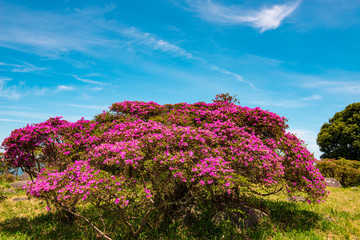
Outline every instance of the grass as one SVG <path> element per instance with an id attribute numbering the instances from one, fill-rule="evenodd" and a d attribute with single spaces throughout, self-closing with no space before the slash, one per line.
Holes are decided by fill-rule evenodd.
<path id="1" fill-rule="evenodd" d="M 251 228 L 239 229 L 232 225 L 230 220 L 225 220 L 215 226 L 211 221 L 210 210 L 192 220 L 187 225 L 182 222 L 167 220 L 156 229 L 148 229 L 140 235 L 139 239 L 335 239 L 360 239 L 360 191 L 352 188 L 329 188 L 330 194 L 326 202 L 321 204 L 310 204 L 299 202 L 288 202 L 285 195 L 278 195 L 265 198 L 255 203 L 268 210 L 270 214 L 262 219 L 258 226 Z M 5 193 L 7 199 L 0 204 L 0 239 L 71 239 L 101 239 L 83 220 L 77 219 L 69 225 L 58 213 L 48 212 L 45 208 L 47 203 L 34 199 L 19 201 L 13 201 L 14 198 L 26 198 L 25 191 L 19 190 L 15 193 Z M 121 239 L 126 234 L 122 225 L 108 227 L 106 231 L 114 233 L 112 239 Z M 100 220 L 92 213 L 93 209 L 89 208 L 81 210 L 88 212 L 87 216 L 99 226 L 101 226 Z M 7 183 L 1 182 L 2 187 L 10 187 Z M 105 221 L 111 222 L 111 216 L 106 216 Z"/>
<path id="2" fill-rule="evenodd" d="M 352 188 L 329 188 L 330 192 L 329 196 L 326 202 L 321 204 L 291 203 L 284 201 L 285 196 L 275 196 L 269 197 L 267 202 L 265 203 L 271 212 L 270 219 L 265 220 L 256 230 L 251 230 L 255 235 L 260 233 L 266 236 L 267 239 L 360 239 L 360 191 Z"/>

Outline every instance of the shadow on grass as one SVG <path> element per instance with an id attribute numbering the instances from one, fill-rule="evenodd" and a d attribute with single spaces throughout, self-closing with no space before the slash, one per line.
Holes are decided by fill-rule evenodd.
<path id="1" fill-rule="evenodd" d="M 254 239 L 266 239 L 273 238 L 277 236 L 282 236 L 286 238 L 292 239 L 297 236 L 307 236 L 313 232 L 313 229 L 322 228 L 323 223 L 324 219 L 322 215 L 313 211 L 307 209 L 306 203 L 298 203 L 288 202 L 269 200 L 265 200 L 257 203 L 261 208 L 268 210 L 269 216 L 264 218 L 260 223 L 260 224 L 253 228 L 247 229 L 245 234 L 247 238 Z"/>
<path id="2" fill-rule="evenodd" d="M 320 214 L 306 209 L 305 203 L 298 203 L 275 201 L 267 200 L 257 204 L 263 209 L 267 209 L 270 213 L 259 225 L 251 229 L 242 229 L 246 231 L 238 232 L 228 221 L 215 226 L 211 220 L 211 216 L 203 215 L 197 219 L 193 219 L 190 226 L 186 227 L 182 221 L 171 222 L 163 222 L 161 229 L 147 229 L 148 232 L 141 235 L 140 239 L 185 239 L 190 236 L 194 239 L 222 239 L 223 236 L 230 237 L 224 239 L 246 239 L 250 237 L 252 239 L 267 239 L 280 231 L 285 234 L 292 231 L 303 232 L 311 231 L 311 229 L 319 227 L 323 218 Z M 87 225 L 78 220 L 72 223 L 67 223 L 60 220 L 57 213 L 46 213 L 32 218 L 26 217 L 17 217 L 0 222 L 0 230 L 3 236 L 8 236 L 8 239 L 13 239 L 12 236 L 19 236 L 20 239 L 32 239 L 36 240 L 49 239 L 67 239 L 71 240 L 90 239 L 98 239 L 95 232 Z M 116 229 L 107 229 L 111 232 Z"/>
<path id="3" fill-rule="evenodd" d="M 307 231 L 318 226 L 319 222 L 323 219 L 321 215 L 315 212 L 307 210 L 302 209 L 302 204 L 308 204 L 306 203 L 300 203 L 282 202 L 268 202 L 267 204 L 270 211 L 270 218 L 273 224 L 277 224 L 281 226 L 283 230 L 290 230 Z"/>
<path id="4" fill-rule="evenodd" d="M 88 239 L 96 239 L 95 235 L 91 238 L 89 233 L 89 229 L 86 230 L 77 224 L 64 223 L 58 220 L 58 216 L 51 213 L 47 213 L 32 218 L 26 217 L 17 217 L 13 218 L 0 222 L 0 230 L 3 236 L 9 236 L 9 239 L 14 239 L 10 236 L 24 236 L 20 239 L 32 239 L 36 240 L 47 239 Z M 82 232 L 87 231 L 86 238 Z"/>

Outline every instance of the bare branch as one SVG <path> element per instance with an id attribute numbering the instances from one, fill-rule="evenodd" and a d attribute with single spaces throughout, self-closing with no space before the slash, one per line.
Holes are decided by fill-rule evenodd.
<path id="1" fill-rule="evenodd" d="M 59 205 L 60 208 L 68 212 L 73 215 L 82 219 L 85 221 L 93 228 L 103 237 L 108 240 L 113 240 L 105 234 L 93 224 L 92 223 L 92 222 L 83 216 L 72 211 Z"/>
<path id="2" fill-rule="evenodd" d="M 260 196 L 267 196 L 278 193 L 284 188 L 282 187 L 280 187 L 280 189 L 272 191 L 273 192 L 265 193 L 260 193 L 252 189 L 248 186 L 246 186 L 251 192 Z"/>

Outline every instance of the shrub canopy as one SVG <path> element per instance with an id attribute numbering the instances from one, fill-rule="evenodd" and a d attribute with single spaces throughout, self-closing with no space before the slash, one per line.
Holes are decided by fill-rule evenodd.
<path id="1" fill-rule="evenodd" d="M 236 198 L 248 196 L 273 194 L 285 188 L 290 195 L 301 192 L 307 197 L 308 201 L 322 201 L 326 195 L 324 179 L 314 164 L 315 160 L 313 156 L 296 136 L 286 131 L 286 119 L 274 113 L 257 108 L 242 107 L 231 102 L 228 98 L 218 98 L 212 103 L 197 102 L 193 104 L 183 103 L 162 105 L 152 102 L 125 101 L 113 104 L 108 112 L 103 112 L 90 121 L 82 119 L 76 122 L 69 122 L 59 117 L 51 118 L 44 122 L 27 126 L 13 131 L 3 143 L 5 150 L 5 161 L 15 168 L 19 167 L 37 179 L 28 185 L 27 191 L 30 195 L 48 200 L 58 208 L 74 211 L 79 204 L 90 203 L 99 208 L 118 213 L 119 221 L 127 226 L 131 236 L 138 235 L 147 221 L 150 214 L 172 213 L 175 205 L 178 210 L 205 199 L 226 195 Z M 137 217 L 133 218 L 135 210 Z"/>
<path id="2" fill-rule="evenodd" d="M 323 124 L 317 138 L 317 143 L 320 147 L 320 149 L 323 153 L 320 158 L 331 158 L 336 159 L 341 157 L 347 159 L 360 160 L 360 102 L 349 105 L 342 111 L 336 113 L 328 122 Z"/>
<path id="3" fill-rule="evenodd" d="M 342 186 L 346 187 L 355 186 L 360 186 L 360 162 L 355 160 L 347 160 L 343 158 L 339 158 L 341 159 L 324 159 L 317 163 L 317 165 L 316 165 L 320 171 L 325 177 L 329 177 L 337 179 L 340 182 Z"/>

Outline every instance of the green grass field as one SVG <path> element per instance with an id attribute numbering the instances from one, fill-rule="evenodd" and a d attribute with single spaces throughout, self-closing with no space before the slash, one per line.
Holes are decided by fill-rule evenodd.
<path id="1" fill-rule="evenodd" d="M 180 222 L 166 222 L 157 229 L 149 229 L 141 235 L 138 239 L 337 239 L 360 239 L 360 190 L 356 188 L 329 188 L 330 194 L 326 202 L 321 204 L 310 204 L 299 202 L 288 202 L 285 195 L 270 196 L 261 200 L 261 206 L 269 212 L 269 216 L 264 217 L 258 226 L 253 228 L 237 228 L 230 224 L 230 221 L 225 221 L 219 225 L 215 226 L 204 215 L 192 222 L 191 227 Z M 13 201 L 17 198 L 26 198 L 25 191 L 20 190 L 15 193 L 5 193 L 7 199 L 0 204 L 0 239 L 101 239 L 82 219 L 77 219 L 71 224 L 62 221 L 58 213 L 48 212 L 45 208 L 47 203 L 34 199 L 19 201 Z M 121 226 L 115 226 L 105 229 L 113 239 L 121 239 L 125 234 Z M 101 228 L 102 224 L 95 216 L 92 220 Z M 82 209 L 88 212 L 87 216 L 91 216 L 92 209 Z M 111 216 L 105 217 L 105 221 L 111 222 Z M 7 183 L 1 182 L 2 187 L 9 187 Z"/>

